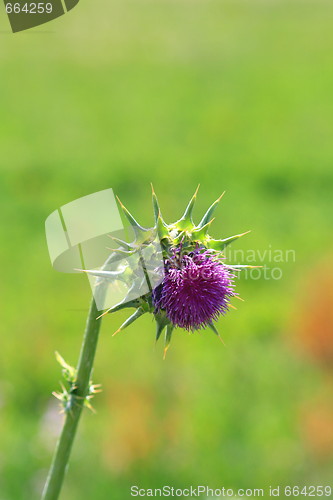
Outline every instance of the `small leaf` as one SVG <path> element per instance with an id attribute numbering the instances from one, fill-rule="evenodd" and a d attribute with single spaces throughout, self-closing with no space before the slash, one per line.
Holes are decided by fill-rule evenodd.
<path id="1" fill-rule="evenodd" d="M 124 258 L 129 257 L 134 254 L 136 250 L 132 249 L 129 251 L 121 249 L 115 249 L 107 247 L 105 247 L 109 250 L 120 255 L 120 256 Z"/>
<path id="2" fill-rule="evenodd" d="M 89 396 L 87 396 L 84 401 L 84 406 L 88 408 L 88 409 L 93 412 L 92 413 L 96 414 L 96 410 L 95 409 L 91 404 L 89 400 Z"/>
<path id="3" fill-rule="evenodd" d="M 162 240 L 169 237 L 169 232 L 161 216 L 160 215 L 157 217 L 156 224 L 156 229 L 160 240 Z"/>
<path id="4" fill-rule="evenodd" d="M 175 225 L 176 225 L 178 229 L 183 230 L 188 230 L 192 228 L 193 228 L 194 223 L 193 225 L 192 215 L 193 209 L 196 199 L 200 184 L 199 184 L 185 211 L 183 215 L 179 221 L 177 221 Z"/>
<path id="5" fill-rule="evenodd" d="M 136 308 L 140 305 L 140 301 L 141 300 L 137 299 L 126 301 L 126 298 L 123 302 L 119 303 L 112 307 L 108 309 L 95 319 L 99 319 L 104 316 L 111 313 L 116 312 L 120 310 L 133 307 Z"/>
<path id="6" fill-rule="evenodd" d="M 166 325 L 161 324 L 157 323 L 156 326 L 156 336 L 155 341 L 156 343 L 159 339 Z"/>
<path id="7" fill-rule="evenodd" d="M 186 237 L 186 231 L 180 231 L 177 236 L 174 238 L 173 243 L 176 247 L 177 246 L 180 244 L 184 243 L 184 241 Z"/>
<path id="8" fill-rule="evenodd" d="M 144 228 L 136 221 L 136 220 L 132 215 L 122 203 L 118 197 L 116 197 L 119 204 L 124 214 L 130 223 L 133 229 L 136 234 L 140 233 L 145 232 L 148 230 Z"/>
<path id="9" fill-rule="evenodd" d="M 227 246 L 239 238 L 249 233 L 251 231 L 248 231 L 243 233 L 232 236 L 224 239 L 218 240 L 212 239 L 214 238 L 209 238 L 207 241 L 207 247 L 213 250 L 220 251 L 221 251 Z"/>
<path id="10" fill-rule="evenodd" d="M 207 234 L 210 226 L 213 222 L 216 219 L 214 218 L 207 222 L 208 223 L 201 227 L 199 227 L 199 226 L 192 231 L 192 236 L 194 240 L 204 241 Z"/>
<path id="11" fill-rule="evenodd" d="M 55 354 L 57 362 L 61 365 L 62 369 L 62 374 L 65 380 L 71 383 L 75 381 L 77 374 L 77 370 L 66 362 L 60 354 L 56 351 Z"/>
<path id="12" fill-rule="evenodd" d="M 223 344 L 224 345 L 225 345 L 224 342 L 215 326 L 213 323 L 209 323 L 208 326 L 218 337 Z"/>
<path id="13" fill-rule="evenodd" d="M 167 358 L 166 357 L 167 352 L 169 348 L 171 340 L 174 327 L 172 324 L 168 324 L 166 330 L 165 337 L 164 350 L 163 359 Z"/>
<path id="14" fill-rule="evenodd" d="M 94 270 L 79 270 L 93 276 L 110 280 L 119 279 L 117 280 L 122 279 L 124 273 L 124 269 L 119 270 L 121 271 L 114 271 Z"/>
<path id="15" fill-rule="evenodd" d="M 203 217 L 201 221 L 198 226 L 198 228 L 201 228 L 207 224 L 214 212 L 216 208 L 223 196 L 224 196 L 225 192 L 223 192 L 219 198 L 211 205 Z"/>
<path id="16" fill-rule="evenodd" d="M 106 270 L 107 270 L 108 266 L 123 259 L 123 258 L 119 253 L 115 252 L 112 252 L 109 257 L 103 266 L 103 269 Z"/>
<path id="17" fill-rule="evenodd" d="M 152 195 L 152 199 L 154 215 L 156 226 L 160 223 L 165 227 L 167 227 L 167 225 L 164 221 L 162 217 L 161 211 L 159 205 L 157 197 L 153 187 L 153 185 L 151 182 Z"/>
<path id="18" fill-rule="evenodd" d="M 120 326 L 116 332 L 114 332 L 112 336 L 116 335 L 118 333 L 126 328 L 144 314 L 147 312 L 141 307 L 139 307 L 124 323 Z"/>
<path id="19" fill-rule="evenodd" d="M 164 329 L 170 322 L 166 315 L 165 311 L 160 311 L 153 316 L 155 316 L 156 326 L 156 342 L 157 342 L 161 335 Z"/>
<path id="20" fill-rule="evenodd" d="M 118 238 L 114 237 L 111 235 L 109 235 L 110 238 L 116 243 L 117 243 L 128 251 L 132 251 L 133 249 L 132 245 Z"/>
<path id="21" fill-rule="evenodd" d="M 73 368 L 69 365 L 68 365 L 64 359 L 59 353 L 58 351 L 55 351 L 55 356 L 58 363 L 64 368 L 69 370 Z"/>

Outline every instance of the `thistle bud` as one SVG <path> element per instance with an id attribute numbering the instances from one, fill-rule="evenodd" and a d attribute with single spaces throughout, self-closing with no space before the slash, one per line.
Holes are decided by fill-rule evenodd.
<path id="1" fill-rule="evenodd" d="M 139 262 L 136 266 L 126 265 L 117 274 L 117 280 L 122 273 L 124 281 L 131 286 L 126 298 L 120 303 L 104 312 L 103 315 L 127 308 L 136 309 L 115 333 L 122 331 L 146 313 L 152 314 L 156 322 L 156 341 L 164 332 L 165 354 L 169 346 L 174 329 L 178 327 L 192 332 L 209 327 L 215 334 L 219 335 L 214 323 L 222 315 L 226 314 L 231 306 L 230 300 L 238 295 L 235 289 L 234 272 L 248 266 L 226 265 L 223 250 L 230 244 L 247 233 L 243 233 L 217 240 L 212 238 L 208 233 L 210 227 L 214 220 L 212 216 L 224 193 L 209 207 L 198 225 L 193 222 L 192 214 L 197 195 L 197 189 L 187 206 L 182 217 L 174 223 L 168 224 L 163 220 L 156 194 L 152 187 L 152 197 L 155 225 L 151 228 L 145 228 L 139 224 L 133 216 L 118 199 L 120 208 L 132 227 L 135 241 L 127 242 L 113 238 L 118 247 L 111 256 L 112 261 L 124 259 L 128 262 L 133 254 L 140 254 Z M 139 297 L 135 293 L 131 294 L 131 290 L 137 291 L 142 279 L 142 268 L 147 282 L 149 291 Z M 100 271 L 86 271 L 102 279 L 111 278 L 111 272 L 106 270 Z M 152 284 L 148 276 L 154 275 L 159 279 Z M 162 253 L 162 258 L 156 259 L 156 253 Z"/>

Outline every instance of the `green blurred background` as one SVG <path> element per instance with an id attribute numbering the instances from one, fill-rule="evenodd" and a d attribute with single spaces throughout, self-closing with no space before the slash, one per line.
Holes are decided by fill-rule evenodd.
<path id="1" fill-rule="evenodd" d="M 60 371 L 53 354 L 57 349 L 69 363 L 76 364 L 90 296 L 89 284 L 83 276 L 56 273 L 50 265 L 44 234 L 44 220 L 54 209 L 74 199 L 110 187 L 145 225 L 153 223 L 149 183 L 153 181 L 166 221 L 178 219 L 199 181 L 201 186 L 195 214 L 199 218 L 210 203 L 226 190 L 212 233 L 217 238 L 252 229 L 252 233 L 235 244 L 234 249 L 295 249 L 296 261 L 282 262 L 282 280 L 240 280 L 238 288 L 245 302 L 218 323 L 226 348 L 209 332 L 192 336 L 177 330 L 166 360 L 162 362 L 162 345 L 154 346 L 154 324 L 146 316 L 119 336 L 111 337 L 127 313 L 105 317 L 93 377 L 105 389 L 95 400 L 96 415 L 85 411 L 62 496 L 63 500 L 130 498 L 130 484 L 150 487 L 206 484 L 212 487 L 249 488 L 290 485 L 329 484 L 333 475 L 333 269 L 332 264 L 333 182 L 333 36 L 332 27 L 333 5 L 329 2 L 286 1 L 158 0 L 81 2 L 70 14 L 37 29 L 12 35 L 3 9 L 0 18 L 0 152 L 1 259 L 0 430 L 0 500 L 29 500 L 38 498 L 47 472 L 61 419 L 52 391 L 59 387 Z"/>

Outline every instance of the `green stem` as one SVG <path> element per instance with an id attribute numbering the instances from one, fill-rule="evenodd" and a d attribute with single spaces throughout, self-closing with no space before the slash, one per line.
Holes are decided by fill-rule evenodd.
<path id="1" fill-rule="evenodd" d="M 94 298 L 92 298 L 86 325 L 83 342 L 77 369 L 77 377 L 75 395 L 72 399 L 71 409 L 66 413 L 64 425 L 59 439 L 57 445 L 42 496 L 42 500 L 57 500 L 59 496 L 66 472 L 73 443 L 85 400 L 89 390 L 89 386 L 96 350 L 102 318 L 96 319 L 99 314 Z M 104 286 L 100 283 L 100 293 L 105 294 Z"/>

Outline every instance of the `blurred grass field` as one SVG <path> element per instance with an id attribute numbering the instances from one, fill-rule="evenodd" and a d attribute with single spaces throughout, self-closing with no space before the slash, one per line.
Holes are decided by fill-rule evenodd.
<path id="1" fill-rule="evenodd" d="M 333 456 L 333 267 L 332 263 L 333 183 L 333 63 L 332 4 L 328 2 L 284 1 L 149 0 L 97 2 L 81 2 L 71 13 L 43 27 L 13 36 L 4 12 L 0 11 L 0 146 L 1 268 L 0 297 L 2 306 L 0 368 L 0 500 L 30 500 L 38 497 L 48 468 L 61 418 L 51 392 L 57 388 L 61 373 L 53 354 L 57 349 L 71 365 L 77 361 L 90 295 L 89 283 L 81 276 L 55 273 L 49 262 L 44 233 L 44 220 L 56 208 L 79 197 L 111 186 L 144 225 L 153 223 L 149 183 L 153 181 L 166 221 L 177 220 L 199 181 L 201 186 L 195 213 L 197 217 L 226 189 L 214 226 L 213 236 L 222 237 L 252 229 L 252 233 L 236 243 L 234 249 L 294 249 L 297 261 L 282 263 L 282 280 L 239 280 L 239 291 L 245 302 L 218 323 L 226 348 L 209 332 L 191 336 L 177 330 L 166 361 L 162 361 L 162 345 L 154 346 L 153 322 L 146 316 L 119 336 L 111 337 L 126 315 L 120 312 L 104 319 L 93 379 L 103 385 L 103 393 L 95 399 L 96 415 L 85 412 L 63 494 L 63 500 L 130 498 L 130 484 L 156 488 L 166 483 L 181 487 L 204 483 L 212 487 L 257 488 L 280 485 L 329 484 L 332 480 Z"/>

